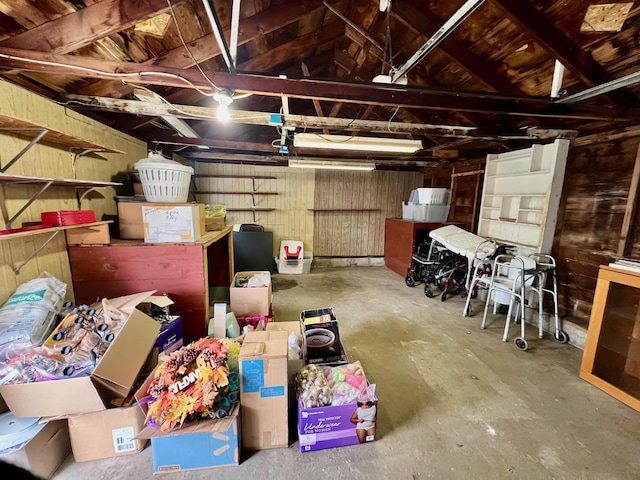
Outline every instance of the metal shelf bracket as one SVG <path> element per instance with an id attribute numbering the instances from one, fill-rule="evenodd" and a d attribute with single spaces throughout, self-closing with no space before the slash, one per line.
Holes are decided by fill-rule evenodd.
<path id="1" fill-rule="evenodd" d="M 42 251 L 61 231 L 59 230 L 52 233 L 47 240 L 40 245 L 33 253 L 18 266 L 13 268 L 14 275 L 19 275 L 20 271 L 26 265 Z"/>

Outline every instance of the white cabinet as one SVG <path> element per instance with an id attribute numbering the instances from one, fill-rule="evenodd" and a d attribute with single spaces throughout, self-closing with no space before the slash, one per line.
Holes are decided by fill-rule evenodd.
<path id="1" fill-rule="evenodd" d="M 534 145 L 530 148 L 502 154 L 491 154 L 487 156 L 478 230 L 477 235 L 520 246 L 526 251 L 551 252 L 569 145 L 569 140 L 557 140 L 553 143 L 545 145 Z"/>

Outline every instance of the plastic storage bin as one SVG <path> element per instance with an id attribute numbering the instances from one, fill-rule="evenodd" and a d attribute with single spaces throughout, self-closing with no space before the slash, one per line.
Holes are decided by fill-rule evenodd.
<path id="1" fill-rule="evenodd" d="M 310 271 L 313 259 L 313 255 L 312 252 L 305 251 L 304 253 L 303 264 L 303 273 L 310 273 Z"/>
<path id="2" fill-rule="evenodd" d="M 416 204 L 409 202 L 402 202 L 402 219 L 405 220 L 413 220 L 413 210 L 416 205 Z"/>
<path id="3" fill-rule="evenodd" d="M 449 204 L 450 196 L 450 190 L 446 188 L 418 188 L 418 202 L 421 204 Z"/>
<path id="4" fill-rule="evenodd" d="M 145 198 L 150 202 L 159 202 L 180 203 L 187 202 L 191 177 L 194 172 L 193 168 L 165 158 L 159 155 L 154 156 L 138 161 L 134 166 L 139 173 Z"/>
<path id="5" fill-rule="evenodd" d="M 436 205 L 421 204 L 413 206 L 413 220 L 423 222 L 446 222 L 448 217 L 450 207 L 447 205 Z"/>
<path id="6" fill-rule="evenodd" d="M 67 211 L 63 211 L 41 212 L 41 220 L 44 225 L 63 226 L 81 224 L 92 223 L 96 222 L 96 218 L 95 211 L 91 210 L 71 210 Z"/>

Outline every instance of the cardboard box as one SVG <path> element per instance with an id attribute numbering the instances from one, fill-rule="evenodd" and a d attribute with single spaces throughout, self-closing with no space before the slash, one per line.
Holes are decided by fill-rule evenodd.
<path id="1" fill-rule="evenodd" d="M 147 439 L 134 439 L 144 429 L 145 415 L 137 405 L 128 407 L 112 408 L 99 412 L 68 417 L 69 432 L 73 454 L 76 462 L 88 461 L 117 456 L 122 456 L 137 453 L 143 450 L 147 443 Z"/>
<path id="2" fill-rule="evenodd" d="M 142 211 L 143 206 L 153 206 L 155 203 L 117 200 L 117 205 L 120 239 L 144 239 L 144 233 Z"/>
<path id="3" fill-rule="evenodd" d="M 134 195 L 144 195 L 143 187 L 141 183 L 135 182 L 131 185 L 133 186 L 133 191 Z"/>
<path id="4" fill-rule="evenodd" d="M 140 303 L 148 298 L 154 291 L 142 293 L 111 299 L 111 304 L 129 315 L 127 320 L 90 376 L 41 382 L 0 386 L 0 393 L 13 413 L 18 417 L 49 417 L 71 415 L 105 410 L 111 400 L 124 397 L 128 395 L 158 336 L 160 324 L 135 308 Z"/>
<path id="5" fill-rule="evenodd" d="M 365 429 L 360 440 L 357 431 L 357 423 L 351 422 L 352 416 L 358 416 L 358 403 L 352 403 L 343 405 L 311 408 L 305 409 L 298 400 L 298 427 L 300 452 L 307 452 L 353 445 L 374 441 L 376 428 L 375 421 L 370 429 Z M 373 403 L 377 413 L 378 400 L 376 397 Z"/>
<path id="6" fill-rule="evenodd" d="M 255 450 L 283 447 L 288 447 L 288 419 L 287 332 L 283 331 L 263 331 L 246 333 L 239 356 L 240 384 L 240 402 L 242 409 L 242 431 L 244 449 Z"/>
<path id="7" fill-rule="evenodd" d="M 300 321 L 302 330 L 304 333 L 304 341 L 305 359 L 307 364 L 336 364 L 346 362 L 346 355 L 340 340 L 338 324 L 333 308 L 329 307 L 320 309 L 301 311 Z"/>
<path id="8" fill-rule="evenodd" d="M 304 350 L 301 332 L 301 325 L 299 321 L 288 321 L 286 322 L 271 322 L 266 325 L 266 331 L 285 331 L 289 336 L 292 332 L 296 334 L 298 338 L 298 342 L 302 354 Z M 301 371 L 305 364 L 304 358 L 298 359 L 288 359 L 287 364 L 289 383 L 294 385 L 295 381 L 295 375 Z"/>
<path id="9" fill-rule="evenodd" d="M 266 274 L 270 277 L 270 272 L 266 271 L 249 271 L 245 272 L 237 272 L 230 285 L 230 310 L 233 311 L 236 317 L 263 315 L 269 315 L 270 307 L 272 300 L 272 290 L 271 279 L 267 287 L 246 288 L 240 287 L 236 287 L 236 279 L 246 276 L 257 274 Z"/>
<path id="10" fill-rule="evenodd" d="M 214 231 L 223 230 L 226 226 L 226 217 L 216 217 L 212 218 L 205 218 L 205 231 Z"/>
<path id="11" fill-rule="evenodd" d="M 87 227 L 80 227 L 69 230 L 66 231 L 66 240 L 68 245 L 107 245 L 111 243 L 110 241 L 109 226 L 108 224 L 103 224 Z"/>
<path id="12" fill-rule="evenodd" d="M 155 204 L 155 205 L 142 207 L 143 224 L 144 232 L 144 241 L 147 243 L 187 243 L 194 242 L 200 238 L 205 232 L 204 204 L 177 205 L 167 205 Z"/>
<path id="13" fill-rule="evenodd" d="M 66 420 L 49 421 L 35 436 L 35 437 L 19 450 L 4 455 L 0 455 L 0 459 L 28 470 L 32 473 L 40 477 L 47 478 L 51 478 L 55 472 L 65 460 L 71 450 L 68 427 Z"/>
<path id="14" fill-rule="evenodd" d="M 224 466 L 239 465 L 240 461 L 241 442 L 240 425 L 240 407 L 236 405 L 229 416 L 221 419 L 207 420 L 185 424 L 182 428 L 170 430 L 163 432 L 157 427 L 146 427 L 138 437 L 151 439 L 151 444 L 154 473 L 164 473 Z"/>

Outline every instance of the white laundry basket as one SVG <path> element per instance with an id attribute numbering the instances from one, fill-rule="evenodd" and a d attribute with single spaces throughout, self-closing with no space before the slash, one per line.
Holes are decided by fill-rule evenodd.
<path id="1" fill-rule="evenodd" d="M 139 173 L 145 199 L 150 202 L 163 202 L 178 203 L 187 201 L 189 192 L 190 180 L 194 172 L 193 168 L 165 158 L 159 155 L 154 155 L 150 157 L 139 161 L 135 164 L 135 168 Z"/>

